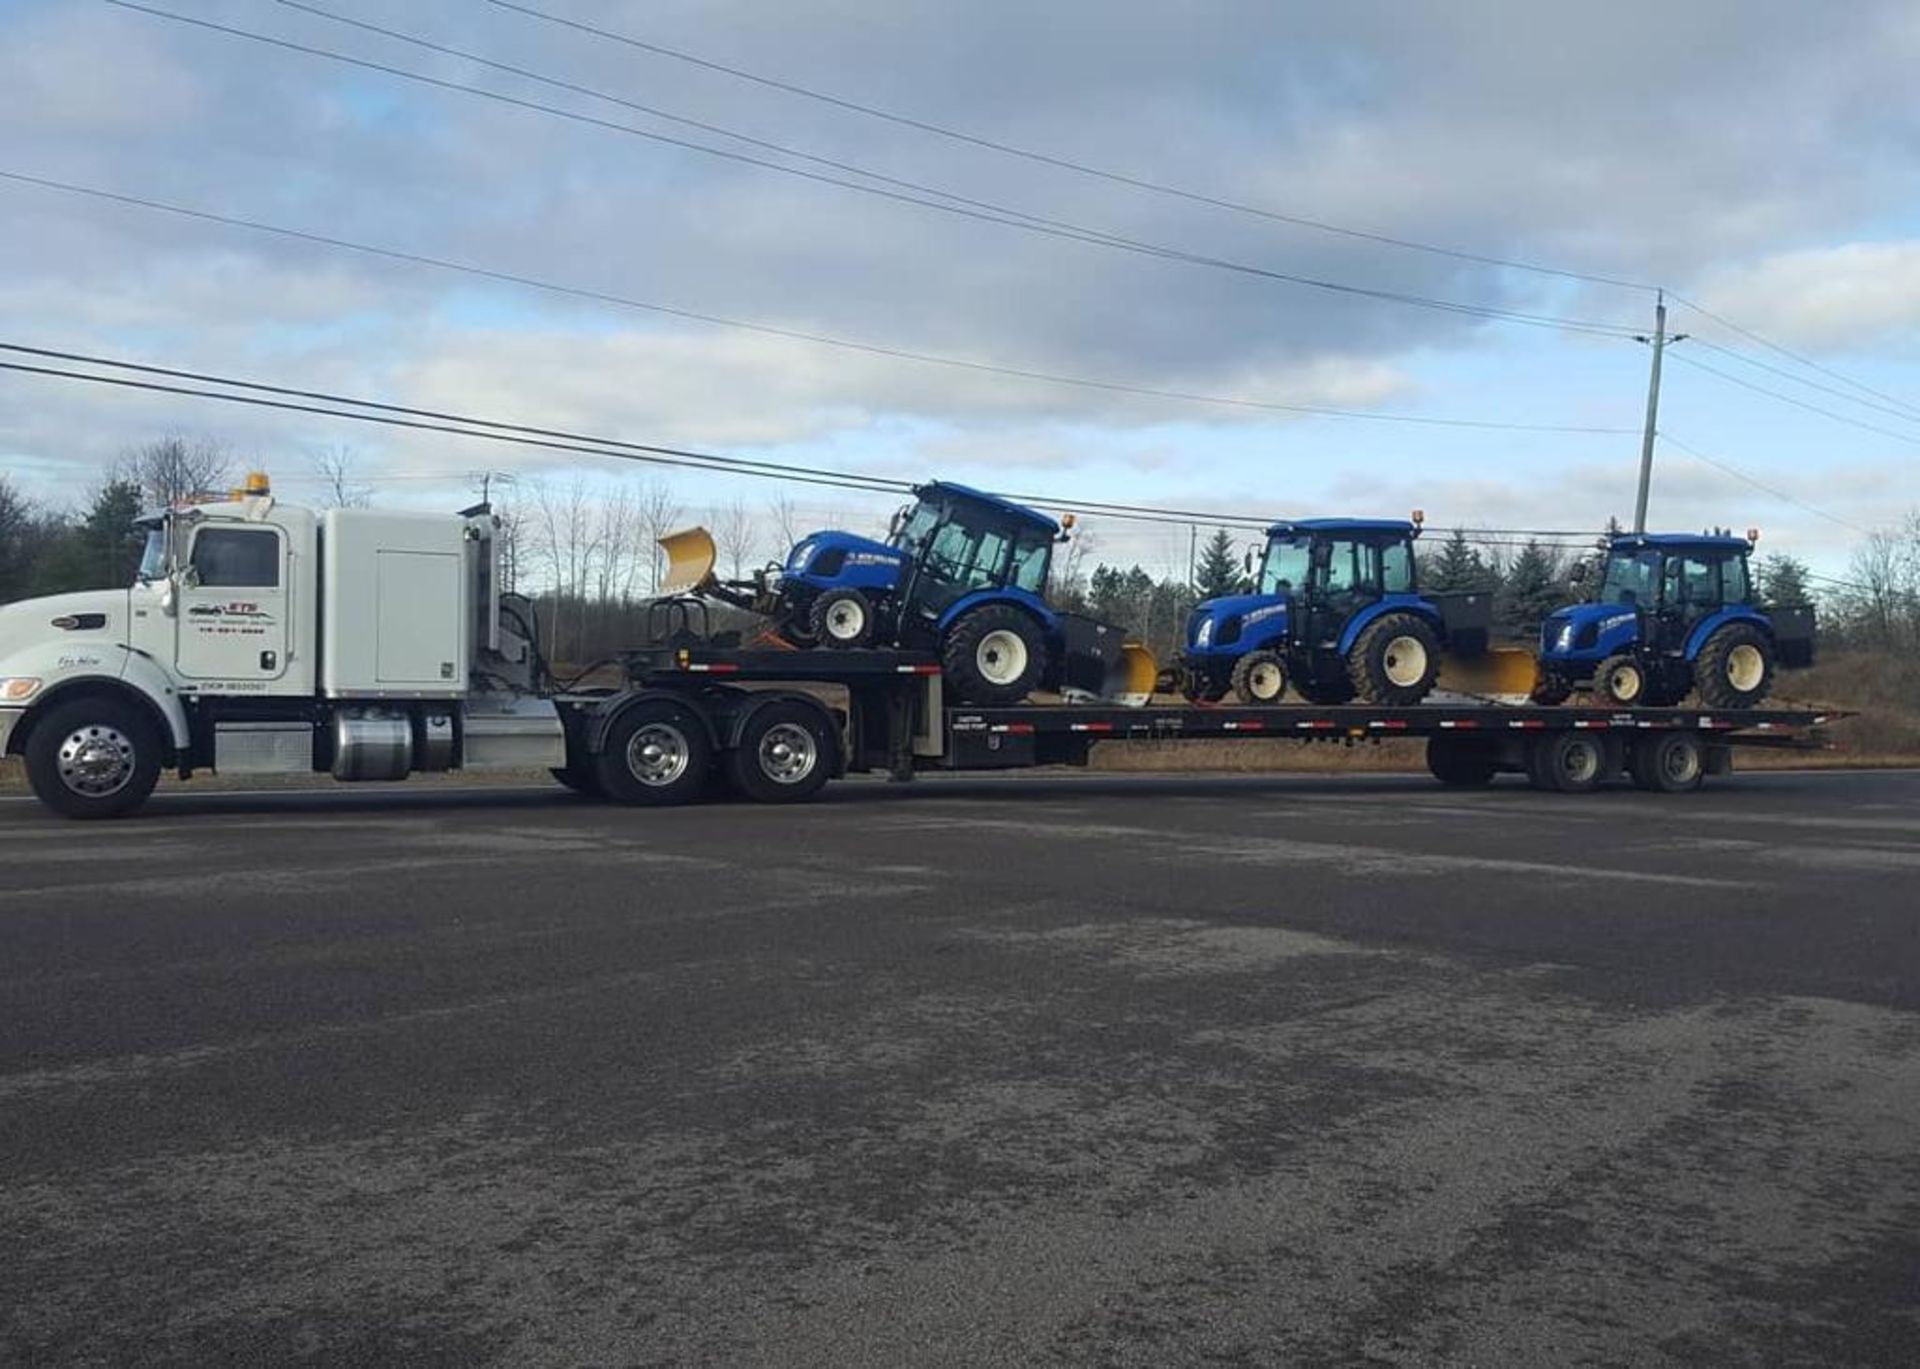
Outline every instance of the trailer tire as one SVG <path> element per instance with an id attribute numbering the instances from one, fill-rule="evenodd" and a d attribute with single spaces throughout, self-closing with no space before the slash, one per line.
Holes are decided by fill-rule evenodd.
<path id="1" fill-rule="evenodd" d="M 25 747 L 26 774 L 37 797 L 50 809 L 72 819 L 99 819 L 123 816 L 143 803 L 157 784 L 162 759 L 160 736 L 151 721 L 138 707 L 106 694 L 94 694 L 57 705 L 35 721 Z"/>
<path id="2" fill-rule="evenodd" d="M 1645 666 L 1631 654 L 1619 654 L 1604 659 L 1596 669 L 1594 679 L 1594 692 L 1606 703 L 1621 707 L 1647 706 L 1649 699 L 1650 683 Z"/>
<path id="3" fill-rule="evenodd" d="M 1694 665 L 1695 685 L 1703 705 L 1721 709 L 1755 707 L 1767 696 L 1775 669 L 1775 654 L 1770 639 L 1751 623 L 1735 622 L 1716 631 L 1699 652 Z"/>
<path id="4" fill-rule="evenodd" d="M 1688 792 L 1700 788 L 1705 770 L 1704 751 L 1698 739 L 1687 732 L 1672 731 L 1636 738 L 1632 744 L 1628 762 L 1629 772 L 1636 786 L 1649 792 L 1670 793 Z"/>
<path id="5" fill-rule="evenodd" d="M 1428 739 L 1426 751 L 1427 768 L 1434 778 L 1451 787 L 1481 787 L 1490 783 L 1498 768 L 1491 748 L 1487 743 L 1452 735 L 1437 735 Z"/>
<path id="6" fill-rule="evenodd" d="M 965 613 L 948 630 L 941 650 L 945 680 L 960 703 L 990 706 L 1020 703 L 1045 677 L 1049 658 L 1041 626 L 1028 612 L 1007 604 L 988 604 Z"/>
<path id="7" fill-rule="evenodd" d="M 1608 775 L 1608 750 L 1602 739 L 1590 732 L 1569 730 L 1541 734 L 1532 740 L 1527 753 L 1528 778 L 1535 788 L 1562 793 L 1586 793 L 1596 789 Z"/>
<path id="8" fill-rule="evenodd" d="M 1349 652 L 1347 664 L 1355 695 L 1366 703 L 1391 706 L 1410 706 L 1421 702 L 1432 689 L 1437 678 L 1440 659 L 1439 635 L 1425 619 L 1410 613 L 1388 613 L 1373 621 L 1360 633 Z"/>
<path id="9" fill-rule="evenodd" d="M 601 751 L 594 761 L 594 772 L 607 799 L 629 805 L 666 805 L 692 802 L 706 789 L 712 766 L 712 747 L 704 721 L 683 705 L 663 698 L 638 702 L 620 713 L 607 732 Z"/>
<path id="10" fill-rule="evenodd" d="M 1231 691 L 1239 702 L 1250 705 L 1263 705 L 1277 703 L 1285 693 L 1288 677 L 1285 661 L 1278 653 L 1270 650 L 1257 650 L 1242 657 L 1236 662 L 1231 675 Z"/>
<path id="11" fill-rule="evenodd" d="M 743 796 L 760 803 L 797 803 L 815 796 L 832 776 L 837 740 L 817 709 L 799 703 L 783 702 L 762 706 L 747 719 L 732 750 L 726 756 L 727 775 L 734 788 Z"/>
<path id="12" fill-rule="evenodd" d="M 874 608 L 867 596 L 857 589 L 837 589 L 820 594 L 814 601 L 809 614 L 809 625 L 814 640 L 823 647 L 834 649 L 857 649 L 867 645 L 873 638 Z"/>

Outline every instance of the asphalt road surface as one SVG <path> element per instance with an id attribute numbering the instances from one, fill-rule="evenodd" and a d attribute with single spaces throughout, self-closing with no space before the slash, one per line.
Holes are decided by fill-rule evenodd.
<path id="1" fill-rule="evenodd" d="M 1692 796 L 1455 793 L 1415 778 L 1020 778 L 838 786 L 812 807 L 620 811 L 540 791 L 163 796 L 142 819 L 99 827 L 58 823 L 18 799 L 0 803 L 0 1362 L 439 1364 L 1916 1364 L 1920 1340 L 1920 774 L 1735 776 Z"/>

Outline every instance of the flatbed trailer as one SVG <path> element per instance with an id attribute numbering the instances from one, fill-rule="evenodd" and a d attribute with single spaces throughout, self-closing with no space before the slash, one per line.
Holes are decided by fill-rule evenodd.
<path id="1" fill-rule="evenodd" d="M 1008 706 L 947 706 L 942 698 L 940 665 L 931 655 L 893 650 L 792 650 L 677 647 L 635 653 L 627 659 L 627 687 L 556 699 L 568 721 L 570 768 L 582 789 L 598 789 L 587 767 L 606 773 L 615 741 L 605 721 L 642 708 L 704 734 L 693 743 L 700 765 L 663 784 L 620 785 L 607 797 L 666 804 L 695 798 L 716 768 L 744 796 L 770 802 L 808 798 L 835 775 L 879 772 L 904 781 L 917 773 L 1085 765 L 1096 743 L 1275 740 L 1351 745 L 1415 738 L 1425 741 L 1428 769 L 1443 784 L 1483 785 L 1502 773 L 1519 773 L 1540 789 L 1578 794 L 1622 776 L 1653 792 L 1685 792 L 1709 775 L 1729 773 L 1734 748 L 1822 749 L 1818 728 L 1839 714 L 1803 709 L 1710 710 L 1685 708 L 1549 707 L 1466 700 L 1400 707 L 1288 703 L 1260 706 L 1151 702 L 1137 708 L 1102 702 L 1034 702 Z M 809 734 L 812 755 L 797 763 L 777 744 L 764 756 L 766 727 L 753 722 L 771 711 Z M 782 758 L 805 777 L 781 781 Z"/>

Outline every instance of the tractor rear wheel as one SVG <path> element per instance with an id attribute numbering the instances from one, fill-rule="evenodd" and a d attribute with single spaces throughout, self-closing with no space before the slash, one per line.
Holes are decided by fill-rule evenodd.
<path id="1" fill-rule="evenodd" d="M 1633 740 L 1627 767 L 1636 786 L 1647 791 L 1665 793 L 1687 792 L 1700 787 L 1705 769 L 1704 750 L 1697 738 L 1685 731 L 1646 734 Z"/>
<path id="2" fill-rule="evenodd" d="M 1703 704 L 1714 709 L 1756 707 L 1769 692 L 1774 670 L 1774 647 L 1766 635 L 1750 623 L 1732 623 L 1713 634 L 1698 654 L 1694 666 L 1695 685 Z"/>
<path id="3" fill-rule="evenodd" d="M 1645 667 L 1633 655 L 1619 654 L 1605 659 L 1595 671 L 1594 690 L 1599 699 L 1607 703 L 1623 707 L 1645 706 L 1648 702 L 1649 684 Z"/>
<path id="4" fill-rule="evenodd" d="M 1047 672 L 1047 649 L 1040 624 L 1028 613 L 1009 604 L 988 604 L 964 614 L 948 629 L 941 652 L 946 683 L 960 703 L 992 706 L 1018 703 L 1037 687 Z"/>
<path id="5" fill-rule="evenodd" d="M 819 594 L 809 611 L 809 624 L 813 637 L 821 646 L 837 649 L 853 649 L 866 646 L 873 636 L 874 616 L 873 607 L 865 595 L 857 589 L 836 589 Z"/>
<path id="6" fill-rule="evenodd" d="M 1411 613 L 1388 613 L 1375 620 L 1362 631 L 1350 651 L 1347 665 L 1355 695 L 1364 702 L 1392 706 L 1409 706 L 1421 702 L 1432 689 L 1438 674 L 1440 655 L 1439 636 L 1427 621 Z"/>
<path id="7" fill-rule="evenodd" d="M 1454 787 L 1477 787 L 1489 784 L 1497 770 L 1491 746 L 1483 742 L 1455 735 L 1436 735 L 1427 740 L 1426 761 L 1430 773 L 1443 784 Z"/>
<path id="8" fill-rule="evenodd" d="M 1231 690 L 1241 704 L 1264 705 L 1278 702 L 1285 693 L 1288 677 L 1285 663 L 1278 653 L 1268 650 L 1258 650 L 1241 657 L 1235 664 L 1231 677 Z"/>

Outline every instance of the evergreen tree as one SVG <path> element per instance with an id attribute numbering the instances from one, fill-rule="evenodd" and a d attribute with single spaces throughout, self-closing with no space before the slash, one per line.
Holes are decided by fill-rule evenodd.
<path id="1" fill-rule="evenodd" d="M 1437 591 L 1488 590 L 1493 588 L 1497 576 L 1468 541 L 1462 529 L 1456 527 L 1442 546 L 1438 555 L 1421 565 L 1421 584 L 1425 588 Z"/>
<path id="2" fill-rule="evenodd" d="M 1241 568 L 1233 555 L 1233 544 L 1226 529 L 1217 529 L 1202 550 L 1195 574 L 1194 589 L 1200 599 L 1204 600 L 1237 592 L 1242 582 Z"/>
<path id="3" fill-rule="evenodd" d="M 1774 553 L 1760 559 L 1755 568 L 1755 588 L 1759 601 L 1768 607 L 1804 605 L 1812 602 L 1808 568 L 1805 563 L 1785 553 Z"/>
<path id="4" fill-rule="evenodd" d="M 1514 638 L 1529 639 L 1536 635 L 1541 621 L 1569 597 L 1563 582 L 1563 569 L 1558 551 L 1530 539 L 1519 552 L 1506 576 L 1502 592 L 1496 602 L 1496 617 L 1499 625 Z"/>

